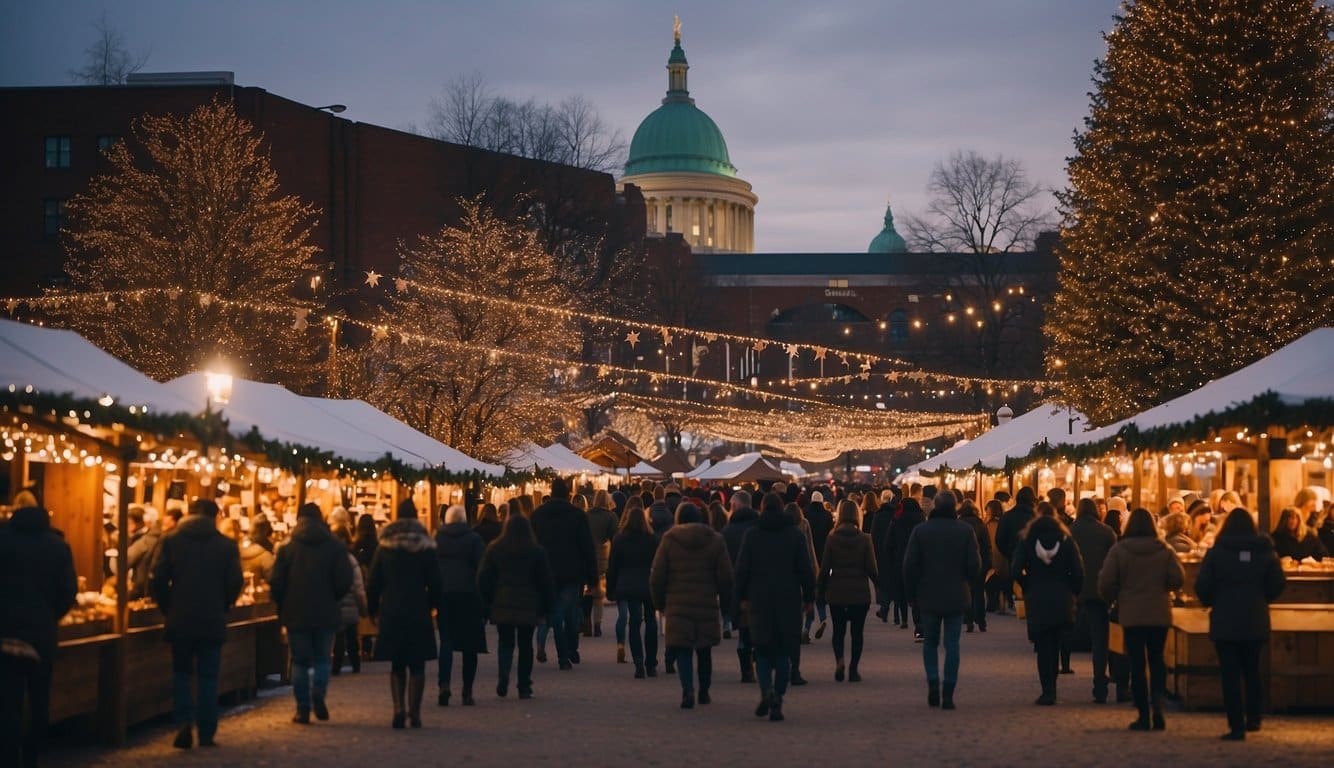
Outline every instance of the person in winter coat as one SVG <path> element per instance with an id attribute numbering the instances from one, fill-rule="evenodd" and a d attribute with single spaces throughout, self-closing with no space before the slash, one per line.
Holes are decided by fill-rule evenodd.
<path id="1" fill-rule="evenodd" d="M 1101 522 L 1103 513 L 1092 498 L 1084 498 L 1078 502 L 1075 521 L 1070 528 L 1071 535 L 1079 549 L 1083 562 L 1085 576 L 1078 600 L 1078 610 L 1090 632 L 1093 675 L 1093 698 L 1096 703 L 1105 703 L 1108 695 L 1109 606 L 1098 593 L 1098 579 L 1107 554 L 1117 541 L 1115 531 Z M 1128 700 L 1129 692 L 1121 690 L 1122 686 L 1118 684 L 1117 701 Z"/>
<path id="2" fill-rule="evenodd" d="M 813 606 L 815 581 L 807 542 L 790 517 L 784 514 L 782 497 L 775 493 L 764 495 L 759 521 L 744 537 L 736 566 L 734 603 L 749 628 L 754 650 L 761 697 L 755 716 L 768 716 L 772 722 L 784 720 L 782 703 L 788 685 L 790 660 L 799 648 L 802 613 Z"/>
<path id="3" fill-rule="evenodd" d="M 712 647 L 721 643 L 721 611 L 727 611 L 733 588 L 733 571 L 722 536 L 705 523 L 702 510 L 691 501 L 683 501 L 678 505 L 675 524 L 662 537 L 653 560 L 650 573 L 650 588 L 654 604 L 664 615 L 666 652 L 675 656 L 682 689 L 681 709 L 692 709 L 696 702 L 696 689 L 700 705 L 709 704 L 712 673 Z M 698 690 L 695 686 L 692 659 L 698 662 Z"/>
<path id="4" fill-rule="evenodd" d="M 607 572 L 607 593 L 620 604 L 625 604 L 628 618 L 628 641 L 636 679 L 656 676 L 658 631 L 649 580 L 659 541 L 650 528 L 639 497 L 630 497 L 622 513 L 619 532 L 612 541 Z"/>
<path id="5" fill-rule="evenodd" d="M 900 628 L 906 628 L 910 613 L 913 623 L 914 639 L 919 642 L 923 641 L 922 622 L 920 607 L 912 603 L 907 597 L 906 587 L 903 580 L 904 566 L 909 540 L 914 529 L 925 521 L 922 508 L 917 500 L 910 497 L 903 500 L 898 514 L 894 519 L 888 532 L 885 547 L 889 557 L 889 566 L 893 573 L 894 584 L 893 591 L 896 599 L 902 602 L 902 611 L 900 615 Z"/>
<path id="6" fill-rule="evenodd" d="M 748 491 L 743 490 L 733 493 L 729 501 L 732 510 L 727 524 L 722 532 L 734 572 L 737 566 L 739 555 L 745 535 L 758 523 L 759 514 L 752 508 L 752 497 Z M 737 603 L 733 601 L 730 606 L 732 623 L 738 630 L 737 654 L 739 663 L 742 683 L 753 683 L 755 679 L 754 671 L 755 657 L 753 642 L 746 620 Z"/>
<path id="7" fill-rule="evenodd" d="M 1190 520 L 1184 513 L 1175 513 L 1165 516 L 1162 520 L 1163 541 L 1174 551 L 1178 553 L 1190 553 L 1195 547 L 1195 541 L 1189 536 Z"/>
<path id="8" fill-rule="evenodd" d="M 507 696 L 516 647 L 518 651 L 518 692 L 520 700 L 533 697 L 533 638 L 535 629 L 554 608 L 556 602 L 555 587 L 546 553 L 538 543 L 528 518 L 521 514 L 510 514 L 506 519 L 500 536 L 486 550 L 477 576 L 478 590 L 487 614 L 498 630 L 498 682 L 496 691 L 499 698 Z"/>
<path id="9" fill-rule="evenodd" d="M 354 536 L 353 553 L 361 567 L 368 573 L 376 551 L 378 547 L 378 532 L 374 517 L 368 513 L 363 513 L 357 518 L 355 535 Z"/>
<path id="10" fill-rule="evenodd" d="M 811 495 L 811 500 L 805 508 L 804 517 L 811 536 L 812 548 L 816 561 L 817 573 L 819 568 L 827 540 L 834 527 L 834 517 L 825 505 L 824 497 L 822 491 L 814 491 Z M 814 634 L 815 639 L 821 639 L 827 628 L 827 605 L 817 594 L 817 598 L 814 611 L 806 615 L 804 631 L 806 637 L 810 636 L 810 630 L 818 613 L 820 623 Z"/>
<path id="11" fill-rule="evenodd" d="M 171 644 L 172 664 L 173 715 L 178 728 L 174 743 L 177 748 L 188 749 L 193 745 L 192 728 L 197 725 L 199 744 L 206 747 L 214 743 L 218 723 L 217 692 L 222 646 L 226 636 L 226 614 L 241 594 L 243 582 L 238 550 L 234 542 L 217 531 L 216 522 L 219 512 L 216 502 L 198 498 L 190 505 L 189 514 L 162 543 L 162 549 L 151 576 L 150 592 L 166 618 L 164 639 Z M 197 705 L 192 696 L 192 681 L 197 689 Z"/>
<path id="12" fill-rule="evenodd" d="M 48 512 L 39 506 L 33 493 L 23 490 L 14 497 L 14 512 L 7 525 L 0 525 L 0 636 L 6 645 L 0 652 L 0 766 L 36 765 L 49 727 L 50 693 L 57 642 L 57 623 L 76 604 L 77 582 L 71 550 L 59 531 L 51 527 Z M 25 697 L 29 725 L 24 731 Z"/>
<path id="13" fill-rule="evenodd" d="M 1286 557 L 1299 561 L 1309 558 L 1319 561 L 1324 559 L 1329 554 L 1313 530 L 1309 528 L 1296 507 L 1286 507 L 1281 511 L 1273 537 L 1274 548 L 1279 557 Z"/>
<path id="14" fill-rule="evenodd" d="M 869 528 L 878 564 L 886 565 L 880 569 L 880 582 L 877 586 L 877 597 L 878 605 L 877 616 L 883 622 L 889 621 L 891 603 L 893 603 L 893 621 L 897 626 L 901 623 L 906 627 L 907 616 L 906 603 L 898 595 L 902 576 L 892 572 L 893 557 L 889 549 L 889 531 L 895 519 L 901 512 L 901 507 L 896 503 L 893 490 L 885 489 L 881 494 L 879 506 L 875 510 Z M 864 519 L 863 526 L 868 526 Z"/>
<path id="15" fill-rule="evenodd" d="M 845 680 L 844 639 L 850 626 L 851 632 L 851 657 L 845 673 L 849 682 L 860 682 L 859 665 L 864 643 L 864 628 L 871 601 L 871 584 L 878 582 L 878 568 L 871 536 L 861 532 L 860 511 L 855 503 L 845 500 L 839 504 L 837 526 L 826 539 L 819 575 L 817 597 L 828 604 L 833 618 L 833 650 L 836 664 L 835 681 Z"/>
<path id="16" fill-rule="evenodd" d="M 339 602 L 340 629 L 335 633 L 331 671 L 331 675 L 340 675 L 345 654 L 350 661 L 352 673 L 360 673 L 361 657 L 359 651 L 358 627 L 360 619 L 368 614 L 364 574 L 352 551 L 353 542 L 349 528 L 339 526 L 331 529 L 332 533 L 347 550 L 347 556 L 352 572 L 352 587 Z"/>
<path id="17" fill-rule="evenodd" d="M 1020 534 L 1018 543 L 1010 556 L 1012 578 L 1022 589 L 1026 608 L 1028 637 L 1035 646 L 1039 679 L 1042 692 L 1035 702 L 1038 706 L 1050 706 L 1056 704 L 1056 687 L 1062 636 L 1072 628 L 1075 597 L 1081 593 L 1084 581 L 1083 562 L 1077 545 L 1064 525 L 1055 516 L 1039 516 L 1032 519 Z"/>
<path id="18" fill-rule="evenodd" d="M 375 650 L 376 659 L 391 662 L 390 686 L 393 709 L 392 728 L 402 729 L 407 721 L 414 728 L 421 728 L 421 702 L 425 685 L 425 662 L 436 658 L 436 641 L 430 612 L 440 605 L 443 588 L 435 541 L 417 518 L 417 510 L 411 499 L 406 499 L 398 505 L 396 520 L 381 530 L 367 585 L 368 609 L 373 620 L 377 621 L 379 634 Z"/>
<path id="19" fill-rule="evenodd" d="M 333 638 L 342 625 L 339 603 L 352 587 L 353 577 L 345 546 L 331 533 L 317 504 L 305 502 L 298 510 L 297 523 L 287 544 L 278 551 L 270 581 L 271 591 L 282 625 L 286 628 L 291 658 L 293 691 L 296 702 L 295 724 L 309 724 L 312 711 L 321 722 L 329 718 L 326 702 Z"/>
<path id="20" fill-rule="evenodd" d="M 665 489 L 661 487 L 656 487 L 653 492 L 653 500 L 649 508 L 648 513 L 652 529 L 659 537 L 669 529 L 674 522 L 675 510 L 675 505 L 668 502 Z M 677 501 L 679 502 L 679 495 Z"/>
<path id="21" fill-rule="evenodd" d="M 1012 557 L 1028 524 L 1036 515 L 1037 496 L 1032 487 L 1024 486 L 1017 491 L 1015 497 L 1015 506 L 1002 515 L 995 535 L 998 548 L 1007 561 Z M 1013 576 L 1013 566 L 1010 569 Z"/>
<path id="22" fill-rule="evenodd" d="M 928 705 L 955 709 L 953 697 L 959 666 L 959 642 L 963 621 L 972 604 L 971 585 L 979 578 L 980 560 L 976 537 L 971 527 L 957 519 L 955 495 L 945 492 L 934 497 L 932 515 L 914 530 L 909 540 L 903 566 L 905 595 L 914 612 L 921 615 L 925 631 L 923 657 L 928 683 Z M 943 635 L 945 655 L 943 676 L 939 668 L 938 651 Z"/>
<path id="23" fill-rule="evenodd" d="M 269 582 L 276 559 L 272 539 L 272 526 L 267 517 L 261 514 L 255 518 L 248 537 L 242 540 L 240 550 L 241 564 L 243 573 L 251 573 L 261 580 Z"/>
<path id="24" fill-rule="evenodd" d="M 547 553 L 556 586 L 556 604 L 538 634 L 539 661 L 545 661 L 545 641 L 548 627 L 554 634 L 560 670 L 569 671 L 574 663 L 579 663 L 580 599 L 584 586 L 597 583 L 597 562 L 587 515 L 570 502 L 570 489 L 566 479 L 558 477 L 552 480 L 550 499 L 532 512 L 532 526 L 539 543 Z"/>
<path id="25" fill-rule="evenodd" d="M 809 561 L 812 565 L 812 577 L 816 578 L 818 574 L 818 567 L 809 525 L 804 518 L 804 514 L 800 505 L 794 501 L 785 503 L 783 511 L 792 520 L 807 541 Z M 803 625 L 803 629 L 798 647 L 791 660 L 790 685 L 795 686 L 802 686 L 809 682 L 803 677 L 800 670 L 801 656 L 801 646 L 811 642 L 810 636 Z M 812 613 L 813 607 L 804 611 L 803 620 Z"/>
<path id="26" fill-rule="evenodd" d="M 473 530 L 481 537 L 485 545 L 488 545 L 500 536 L 502 524 L 496 505 L 489 503 L 482 505 L 477 523 L 473 526 Z"/>
<path id="27" fill-rule="evenodd" d="M 1107 604 L 1116 604 L 1119 622 L 1123 628 L 1132 692 L 1140 716 L 1129 726 L 1133 730 L 1164 730 L 1163 706 L 1166 689 L 1166 672 L 1163 654 L 1167 633 L 1172 621 L 1171 592 L 1182 588 L 1184 573 L 1176 554 L 1159 537 L 1148 510 L 1136 509 L 1130 515 L 1123 537 L 1108 553 L 1098 577 L 1099 594 Z M 1149 684 L 1146 692 L 1145 667 L 1149 670 Z"/>
<path id="28" fill-rule="evenodd" d="M 969 526 L 973 532 L 977 543 L 980 560 L 979 575 L 970 583 L 971 599 L 970 611 L 966 614 L 966 631 L 972 633 L 975 625 L 982 632 L 987 632 L 987 621 L 985 583 L 986 577 L 992 568 L 992 542 L 990 533 L 985 522 L 978 516 L 977 508 L 971 500 L 964 500 L 959 508 L 959 520 Z"/>
<path id="29" fill-rule="evenodd" d="M 127 552 L 127 563 L 130 569 L 129 594 L 130 599 L 142 597 L 147 593 L 147 587 L 151 574 L 151 562 L 162 536 L 161 522 L 157 519 L 148 520 L 148 510 L 138 505 L 131 505 L 130 510 L 132 514 L 138 506 L 140 530 L 133 538 Z"/>
<path id="30" fill-rule="evenodd" d="M 1268 538 L 1258 534 L 1253 519 L 1247 510 L 1237 507 L 1228 514 L 1212 548 L 1204 555 L 1194 588 L 1202 604 L 1210 609 L 1210 637 L 1219 656 L 1223 695 L 1229 730 L 1222 739 L 1236 741 L 1244 740 L 1246 731 L 1260 731 L 1263 703 L 1263 686 L 1259 670 L 1260 652 L 1271 634 L 1269 606 L 1284 589 L 1285 578 L 1277 556 Z"/>
<path id="31" fill-rule="evenodd" d="M 1004 514 L 1003 502 L 994 498 L 985 503 L 985 523 L 990 543 L 992 572 L 986 581 L 985 588 L 988 612 L 992 612 L 998 615 L 1007 615 L 1011 604 L 1012 592 L 1008 557 L 1001 554 L 996 538 L 1000 521 Z"/>
<path id="32" fill-rule="evenodd" d="M 588 521 L 593 540 L 597 566 L 597 578 L 589 589 L 589 596 L 592 600 L 590 621 L 593 637 L 602 637 L 602 621 L 606 596 L 605 580 L 611 543 L 616 533 L 619 520 L 612 508 L 611 495 L 604 490 L 600 490 L 594 496 L 593 501 L 587 512 Z M 620 655 L 624 656 L 623 650 Z"/>
<path id="33" fill-rule="evenodd" d="M 473 690 L 479 653 L 487 653 L 485 634 L 485 612 L 477 586 L 477 577 L 486 548 L 481 536 L 468 526 L 466 510 L 462 505 L 451 505 L 445 512 L 443 525 L 435 535 L 436 551 L 442 575 L 442 598 L 437 617 L 440 642 L 438 676 L 438 706 L 447 706 L 451 695 L 453 655 L 456 651 L 462 655 L 462 702 L 464 706 L 474 706 Z"/>

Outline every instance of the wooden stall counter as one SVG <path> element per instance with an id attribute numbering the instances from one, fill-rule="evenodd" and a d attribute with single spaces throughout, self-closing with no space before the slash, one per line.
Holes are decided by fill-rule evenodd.
<path id="1" fill-rule="evenodd" d="M 1275 602 L 1283 604 L 1328 604 L 1334 607 L 1334 569 L 1322 566 L 1301 565 L 1296 567 L 1284 567 L 1286 582 L 1284 589 Z M 1190 602 L 1195 600 L 1195 584 L 1202 560 L 1192 556 L 1183 556 L 1181 560 L 1184 573 L 1184 582 L 1181 592 Z"/>

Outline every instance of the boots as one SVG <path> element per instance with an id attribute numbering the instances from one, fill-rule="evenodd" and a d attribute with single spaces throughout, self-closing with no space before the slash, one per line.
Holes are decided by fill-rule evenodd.
<path id="1" fill-rule="evenodd" d="M 618 664 L 622 664 L 627 663 L 625 644 L 618 644 L 617 649 L 616 660 Z"/>
<path id="2" fill-rule="evenodd" d="M 836 667 L 834 675 L 835 682 L 842 682 L 845 678 L 845 667 L 843 661 L 840 659 L 836 659 Z"/>
<path id="3" fill-rule="evenodd" d="M 954 710 L 955 708 L 953 697 L 955 685 L 950 683 L 946 683 L 942 687 L 941 709 L 946 710 Z"/>
<path id="4" fill-rule="evenodd" d="M 680 706 L 681 709 L 692 709 L 695 705 L 695 695 L 693 690 L 687 689 L 683 690 L 682 700 Z"/>
<path id="5" fill-rule="evenodd" d="M 768 715 L 770 721 L 775 722 L 783 721 L 785 719 L 782 710 L 782 698 L 774 694 L 770 702 Z"/>
<path id="6" fill-rule="evenodd" d="M 408 720 L 411 728 L 422 728 L 421 713 L 421 705 L 424 693 L 425 681 L 424 675 L 414 675 L 409 677 L 407 686 L 408 692 Z"/>
<path id="7" fill-rule="evenodd" d="M 462 704 L 465 706 L 475 706 L 475 701 L 473 695 L 473 690 L 471 685 L 469 685 L 464 687 L 462 694 Z"/>
<path id="8" fill-rule="evenodd" d="M 755 716 L 759 717 L 763 717 L 769 714 L 772 704 L 772 694 L 768 691 L 762 691 L 760 701 L 755 710 Z"/>
<path id="9" fill-rule="evenodd" d="M 404 729 L 405 719 L 405 696 L 406 684 L 405 673 L 391 673 L 390 678 L 391 698 L 393 709 L 392 727 L 396 729 Z"/>
<path id="10" fill-rule="evenodd" d="M 1165 730 L 1165 722 L 1163 709 L 1164 707 L 1164 695 L 1160 692 L 1153 695 L 1152 700 L 1152 730 Z"/>
<path id="11" fill-rule="evenodd" d="M 938 681 L 928 681 L 928 705 L 931 707 L 936 707 L 940 705 L 940 687 Z"/>
<path id="12" fill-rule="evenodd" d="M 738 648 L 737 651 L 741 674 L 741 683 L 754 683 L 755 679 L 753 667 L 752 652 L 749 648 L 745 649 Z"/>

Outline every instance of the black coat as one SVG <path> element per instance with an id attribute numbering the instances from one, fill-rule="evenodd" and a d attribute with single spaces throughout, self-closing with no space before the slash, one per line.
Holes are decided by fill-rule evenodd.
<path id="1" fill-rule="evenodd" d="M 995 536 L 997 548 L 1003 557 L 1010 559 L 1018 545 L 1020 537 L 1028 523 L 1036 516 L 1032 507 L 1017 503 L 1012 509 L 1004 513 L 998 525 Z"/>
<path id="2" fill-rule="evenodd" d="M 477 576 L 486 549 L 480 535 L 464 522 L 443 525 L 436 533 L 436 550 L 442 574 L 442 600 L 437 619 L 442 636 L 448 633 L 452 650 L 456 652 L 486 653 L 485 624 L 485 612 L 477 586 Z"/>
<path id="3" fill-rule="evenodd" d="M 552 497 L 549 501 L 536 509 L 532 516 L 532 527 L 539 543 L 547 553 L 553 578 L 558 588 L 569 585 L 592 585 L 598 582 L 597 563 L 590 526 L 586 514 L 569 502 L 568 498 Z"/>
<path id="4" fill-rule="evenodd" d="M 978 578 L 979 583 L 993 567 L 992 558 L 992 546 L 991 535 L 986 525 L 975 512 L 960 515 L 958 519 L 969 526 L 973 531 L 979 551 L 980 563 Z"/>
<path id="5" fill-rule="evenodd" d="M 238 544 L 217 531 L 214 519 L 206 515 L 188 515 L 162 541 L 161 552 L 153 570 L 150 586 L 153 596 L 166 618 L 164 637 L 169 642 L 179 638 L 221 643 L 226 637 L 226 615 L 243 590 Z"/>
<path id="6" fill-rule="evenodd" d="M 674 508 L 665 501 L 655 501 L 648 510 L 650 524 L 654 533 L 660 536 L 674 525 Z"/>
<path id="7" fill-rule="evenodd" d="M 290 631 L 305 631 L 336 630 L 345 625 L 340 616 L 339 603 L 351 588 L 353 582 L 352 567 L 347 548 L 331 533 L 326 523 L 318 518 L 306 517 L 299 520 L 288 543 L 278 551 L 270 579 L 271 594 L 277 606 L 282 624 Z"/>
<path id="8" fill-rule="evenodd" d="M 817 502 L 810 502 L 804 514 L 810 529 L 812 543 L 816 557 L 818 566 L 823 557 L 826 541 L 834 526 L 834 520 L 832 515 L 825 507 L 823 503 Z"/>
<path id="9" fill-rule="evenodd" d="M 1316 532 L 1319 540 L 1327 552 L 1334 555 L 1334 514 L 1331 514 L 1322 524 Z"/>
<path id="10" fill-rule="evenodd" d="M 1011 557 L 1011 567 L 1014 580 L 1022 587 L 1027 616 L 1027 626 L 1030 640 L 1035 641 L 1042 631 L 1056 627 L 1064 627 L 1073 625 L 1075 597 L 1081 594 L 1084 580 L 1083 565 L 1076 543 L 1064 533 L 1059 522 L 1053 518 L 1044 517 L 1033 520 L 1026 535 L 1015 548 Z M 1049 551 L 1059 543 L 1059 549 L 1048 564 L 1036 554 L 1036 544 L 1040 542 L 1045 550 Z"/>
<path id="11" fill-rule="evenodd" d="M 891 598 L 897 600 L 906 600 L 906 594 L 904 580 L 904 564 L 910 538 L 916 527 L 925 521 L 920 506 L 906 499 L 901 510 L 894 518 L 887 532 L 884 545 L 888 566 L 881 566 L 882 573 L 888 572 L 888 578 L 885 585 Z"/>
<path id="12" fill-rule="evenodd" d="M 649 580 L 651 568 L 659 543 L 659 538 L 649 532 L 627 532 L 617 534 L 612 542 L 606 577 L 608 596 L 616 600 L 632 600 L 651 601 Z"/>
<path id="13" fill-rule="evenodd" d="M 498 540 L 486 550 L 478 576 L 478 585 L 484 607 L 492 621 L 498 625 L 533 626 L 543 622 L 550 612 L 555 603 L 555 587 L 545 551 L 536 544 L 515 545 Z"/>
<path id="14" fill-rule="evenodd" d="M 1118 542 L 1115 531 L 1094 517 L 1088 515 L 1077 518 L 1070 528 L 1071 535 L 1078 547 L 1082 559 L 1084 574 L 1083 586 L 1078 597 L 1081 602 L 1100 601 L 1098 586 L 1099 574 L 1109 551 Z"/>
<path id="15" fill-rule="evenodd" d="M 1279 530 L 1272 535 L 1275 553 L 1280 557 L 1289 557 L 1295 560 L 1299 561 L 1308 557 L 1318 560 L 1322 560 L 1329 555 L 1314 531 L 1308 531 L 1305 537 L 1299 540 L 1287 530 Z"/>
<path id="16" fill-rule="evenodd" d="M 482 539 L 484 545 L 488 545 L 500 536 L 503 525 L 500 520 L 486 519 L 482 519 L 472 528 Z"/>
<path id="17" fill-rule="evenodd" d="M 1210 638 L 1216 642 L 1263 643 L 1270 635 L 1269 604 L 1279 596 L 1285 586 L 1285 577 L 1271 541 L 1265 536 L 1224 536 L 1216 537 L 1214 545 L 1204 556 L 1195 584 L 1195 590 L 1202 604 L 1210 609 Z"/>
<path id="18" fill-rule="evenodd" d="M 396 661 L 400 663 L 417 663 L 436 658 L 436 640 L 431 611 L 440 606 L 443 586 L 434 540 L 420 522 L 414 519 L 399 519 L 381 530 L 367 585 L 368 612 L 378 621 L 378 637 L 375 647 L 376 659 Z"/>
<path id="19" fill-rule="evenodd" d="M 744 538 L 734 576 L 734 604 L 740 617 L 749 626 L 753 646 L 775 653 L 792 655 L 799 651 L 802 605 L 814 601 L 814 573 L 805 536 L 780 510 L 770 510 L 761 514 L 757 525 Z M 739 609 L 742 602 L 748 603 L 748 612 Z"/>
<path id="20" fill-rule="evenodd" d="M 980 577 L 980 558 L 976 536 L 969 525 L 957 519 L 953 513 L 939 511 L 915 528 L 909 540 L 903 566 L 905 597 L 909 603 L 918 606 L 921 612 L 942 615 L 964 614 L 972 605 L 970 585 Z"/>
<path id="21" fill-rule="evenodd" d="M 73 566 L 71 550 L 60 532 L 50 527 L 48 512 L 38 507 L 24 507 L 14 512 L 8 524 L 0 527 L 0 637 L 19 639 L 31 645 L 46 663 L 52 661 L 57 651 L 57 623 L 76 604 L 77 580 Z"/>
<path id="22" fill-rule="evenodd" d="M 744 537 L 748 531 L 755 527 L 759 519 L 759 514 L 752 507 L 745 507 L 733 512 L 722 532 L 734 570 L 738 560 Z"/>

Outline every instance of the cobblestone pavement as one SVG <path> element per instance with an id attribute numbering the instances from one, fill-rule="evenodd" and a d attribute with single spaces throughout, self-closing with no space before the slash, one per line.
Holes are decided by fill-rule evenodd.
<path id="1" fill-rule="evenodd" d="M 1130 706 L 1092 703 L 1088 654 L 1075 655 L 1076 674 L 1060 677 L 1059 706 L 1039 709 L 1032 702 L 1038 692 L 1033 657 L 1019 619 L 994 616 L 988 633 L 964 634 L 956 712 L 927 708 L 920 650 L 908 631 L 870 619 L 861 683 L 835 683 L 829 634 L 804 649 L 803 672 L 812 684 L 788 691 L 784 724 L 753 717 L 757 688 L 739 683 L 733 640 L 716 649 L 713 703 L 690 711 L 679 710 L 680 690 L 675 676 L 632 680 L 632 665 L 616 665 L 609 609 L 605 637 L 581 640 L 583 663 L 570 672 L 558 672 L 554 661 L 536 666 L 534 700 L 495 697 L 495 654 L 480 659 L 476 707 L 459 707 L 458 679 L 449 708 L 435 706 L 433 662 L 429 667 L 423 730 L 391 731 L 386 664 L 368 664 L 361 674 L 334 677 L 329 696 L 332 721 L 303 727 L 290 723 L 293 707 L 289 688 L 276 689 L 225 714 L 218 733 L 219 748 L 182 752 L 171 748 L 172 727 L 163 722 L 135 728 L 123 749 L 52 744 L 47 763 L 60 766 L 225 765 L 281 766 L 494 765 L 680 766 L 689 763 L 781 766 L 862 764 L 980 766 L 1041 765 L 1334 765 L 1334 716 L 1269 716 L 1263 730 L 1239 744 L 1218 741 L 1226 723 L 1221 713 L 1187 713 L 1169 709 L 1166 732 L 1134 733 L 1126 729 L 1134 714 Z"/>

